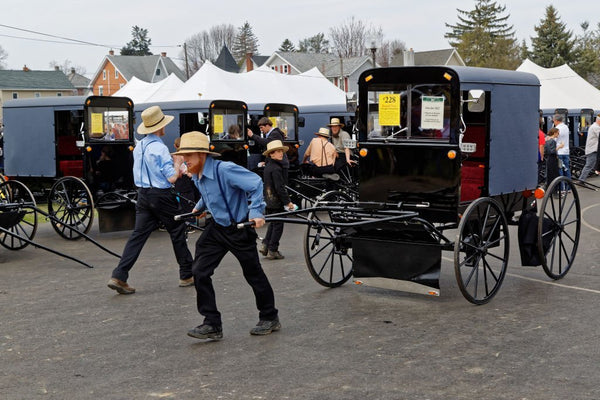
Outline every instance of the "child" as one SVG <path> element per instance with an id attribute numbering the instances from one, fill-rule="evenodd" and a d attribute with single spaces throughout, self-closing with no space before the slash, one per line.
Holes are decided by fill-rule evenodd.
<path id="1" fill-rule="evenodd" d="M 559 176 L 559 162 L 557 152 L 557 150 L 563 147 L 565 145 L 562 143 L 557 143 L 557 139 L 560 131 L 556 128 L 551 128 L 548 133 L 544 146 L 544 157 L 546 160 L 546 187 L 548 187 L 555 178 Z"/>
<path id="2" fill-rule="evenodd" d="M 283 163 L 284 152 L 288 150 L 288 147 L 283 145 L 282 140 L 275 140 L 268 143 L 266 151 L 263 154 L 267 159 L 263 176 L 264 182 L 264 197 L 266 204 L 266 214 L 280 213 L 284 211 L 284 205 L 288 210 L 293 210 L 294 206 L 285 187 L 286 183 L 284 176 Z M 285 257 L 278 251 L 279 241 L 283 232 L 284 222 L 270 222 L 266 235 L 262 243 L 261 254 L 265 255 L 267 259 L 273 260 L 278 259 L 282 259 Z"/>

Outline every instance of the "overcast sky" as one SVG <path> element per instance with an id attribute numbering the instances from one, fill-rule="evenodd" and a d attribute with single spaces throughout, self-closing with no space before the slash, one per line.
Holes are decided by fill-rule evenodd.
<path id="1" fill-rule="evenodd" d="M 444 23 L 457 23 L 457 9 L 473 10 L 475 0 L 434 1 L 430 0 L 413 1 L 397 0 L 332 0 L 267 1 L 257 0 L 211 1 L 189 0 L 158 1 L 120 0 L 82 1 L 78 0 L 29 0 L 4 2 L 0 7 L 0 24 L 101 45 L 98 46 L 48 42 L 65 40 L 39 35 L 0 26 L 0 46 L 9 54 L 5 62 L 8 69 L 20 69 L 25 65 L 34 70 L 48 70 L 50 62 L 55 61 L 62 65 L 67 58 L 73 65 L 84 67 L 88 76 L 94 75 L 103 58 L 112 47 L 116 54 L 131 38 L 131 26 L 137 25 L 148 30 L 153 45 L 150 50 L 155 54 L 165 51 L 173 58 L 179 58 L 181 53 L 180 45 L 189 37 L 219 24 L 229 23 L 238 28 L 247 20 L 259 41 L 259 54 L 270 55 L 288 37 L 296 46 L 300 40 L 322 32 L 327 36 L 331 26 L 349 21 L 353 17 L 383 30 L 385 40 L 400 40 L 416 51 L 441 49 L 450 47 L 444 35 L 448 30 Z M 526 39 L 529 45 L 534 28 L 545 14 L 546 5 L 553 4 L 562 20 L 575 34 L 581 34 L 580 23 L 586 20 L 595 28 L 600 20 L 600 15 L 590 1 L 576 0 L 541 1 L 537 0 L 498 0 L 498 4 L 506 6 L 519 41 Z M 32 38 L 50 41 L 36 41 L 19 38 Z"/>

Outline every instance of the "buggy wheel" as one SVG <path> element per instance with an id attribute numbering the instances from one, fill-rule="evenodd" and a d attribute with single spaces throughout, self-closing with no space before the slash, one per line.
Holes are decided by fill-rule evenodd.
<path id="1" fill-rule="evenodd" d="M 550 184 L 541 204 L 538 223 L 538 250 L 544 271 L 551 278 L 557 280 L 565 276 L 570 269 L 575 258 L 580 235 L 581 223 L 581 215 L 580 202 L 577 190 L 571 180 L 565 177 L 558 177 Z"/>
<path id="2" fill-rule="evenodd" d="M 48 213 L 57 219 L 50 219 L 51 224 L 57 233 L 64 238 L 70 240 L 75 240 L 82 237 L 77 232 L 67 227 L 67 225 L 82 233 L 86 233 L 90 230 L 94 217 L 94 202 L 90 191 L 83 181 L 75 177 L 62 177 L 52 186 L 48 200 Z"/>
<path id="3" fill-rule="evenodd" d="M 350 241 L 340 228 L 320 225 L 319 222 L 341 222 L 345 220 L 344 216 L 338 211 L 326 210 L 320 211 L 316 210 L 308 214 L 308 220 L 315 222 L 315 225 L 309 225 L 304 239 L 304 251 L 306 263 L 311 276 L 320 284 L 327 287 L 338 287 L 345 283 L 352 276 L 352 250 Z M 313 207 L 338 205 L 342 202 L 352 201 L 349 196 L 339 191 L 332 191 L 320 196 Z"/>
<path id="4" fill-rule="evenodd" d="M 454 259 L 455 273 L 458 285 L 464 297 L 473 304 L 485 304 L 498 292 L 506 272 L 509 255 L 509 236 L 507 220 L 502 207 L 496 200 L 487 197 L 477 199 L 466 208 L 458 227 L 458 231 L 454 247 Z"/>
<path id="5" fill-rule="evenodd" d="M 24 238 L 29 240 L 33 239 L 37 230 L 37 213 L 35 209 L 36 205 L 35 200 L 31 192 L 23 183 L 16 181 L 4 181 L 0 183 L 0 226 L 11 234 L 4 232 L 0 232 L 0 244 L 4 247 L 11 250 L 19 250 L 30 244 L 19 238 Z"/>

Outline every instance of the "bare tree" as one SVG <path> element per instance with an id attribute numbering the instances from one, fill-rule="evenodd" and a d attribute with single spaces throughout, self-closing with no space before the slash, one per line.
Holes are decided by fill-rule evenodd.
<path id="1" fill-rule="evenodd" d="M 0 46 L 0 69 L 4 69 L 6 65 L 4 61 L 5 61 L 8 55 L 4 49 Z"/>
<path id="2" fill-rule="evenodd" d="M 333 51 L 341 57 L 346 58 L 364 55 L 366 53 L 365 42 L 368 30 L 365 24 L 360 20 L 356 20 L 353 15 L 350 20 L 330 29 L 329 35 L 330 35 Z"/>
<path id="3" fill-rule="evenodd" d="M 186 39 L 186 43 L 188 66 L 191 74 L 197 71 L 203 64 L 206 60 L 215 61 L 224 45 L 231 49 L 236 35 L 236 28 L 230 24 L 222 24 L 211 27 L 208 31 L 200 32 Z M 182 50 L 181 57 L 185 61 L 185 55 Z"/>
<path id="4" fill-rule="evenodd" d="M 76 73 L 81 75 L 85 75 L 87 71 L 84 67 L 76 65 L 73 65 L 71 61 L 69 59 L 65 59 L 62 63 L 60 63 L 55 60 L 54 60 L 49 63 L 50 68 L 55 69 L 53 68 L 57 67 L 66 75 L 70 74 L 73 69 Z"/>
<path id="5" fill-rule="evenodd" d="M 381 45 L 376 54 L 376 59 L 378 64 L 383 67 L 387 67 L 391 65 L 391 62 L 395 56 L 405 50 L 406 50 L 405 42 L 398 40 L 392 40 L 390 41 L 384 41 Z"/>

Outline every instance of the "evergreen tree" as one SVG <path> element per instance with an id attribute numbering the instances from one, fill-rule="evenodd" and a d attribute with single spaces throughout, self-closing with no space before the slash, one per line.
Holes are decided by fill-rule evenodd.
<path id="1" fill-rule="evenodd" d="M 136 56 L 152 55 L 148 47 L 151 45 L 151 40 L 148 36 L 148 30 L 137 26 L 132 26 L 132 40 L 125 45 L 120 51 L 120 55 L 138 55 Z"/>
<path id="2" fill-rule="evenodd" d="M 309 53 L 329 53 L 329 41 L 325 37 L 323 33 L 318 33 L 318 34 L 300 41 L 299 44 L 298 52 Z"/>
<path id="3" fill-rule="evenodd" d="M 567 30 L 565 24 L 561 21 L 557 11 L 552 5 L 546 7 L 546 11 L 545 18 L 541 20 L 540 24 L 534 27 L 537 36 L 531 38 L 532 43 L 531 60 L 542 67 L 549 68 L 571 63 L 575 61 L 577 57 L 577 53 L 574 49 L 575 42 L 572 36 L 572 32 Z"/>
<path id="4" fill-rule="evenodd" d="M 507 7 L 498 5 L 494 0 L 476 0 L 475 9 L 468 11 L 457 9 L 459 22 L 454 25 L 446 24 L 451 31 L 445 34 L 451 45 L 455 47 L 467 65 L 473 66 L 514 69 L 520 64 L 519 46 L 515 37 L 513 26 L 508 24 L 509 14 L 503 15 Z"/>
<path id="5" fill-rule="evenodd" d="M 245 59 L 247 53 L 257 54 L 258 48 L 258 40 L 254 34 L 250 25 L 247 20 L 238 30 L 238 33 L 235 38 L 232 48 L 232 54 L 239 64 L 241 62 Z"/>
<path id="6" fill-rule="evenodd" d="M 579 56 L 573 64 L 572 67 L 577 73 L 593 85 L 599 88 L 600 84 L 600 23 L 595 31 L 589 30 L 589 24 L 587 21 L 580 24 L 583 31 L 583 35 L 576 37 L 576 50 Z"/>
<path id="7" fill-rule="evenodd" d="M 285 39 L 278 50 L 284 52 L 295 52 L 296 50 L 294 45 L 289 39 Z"/>

